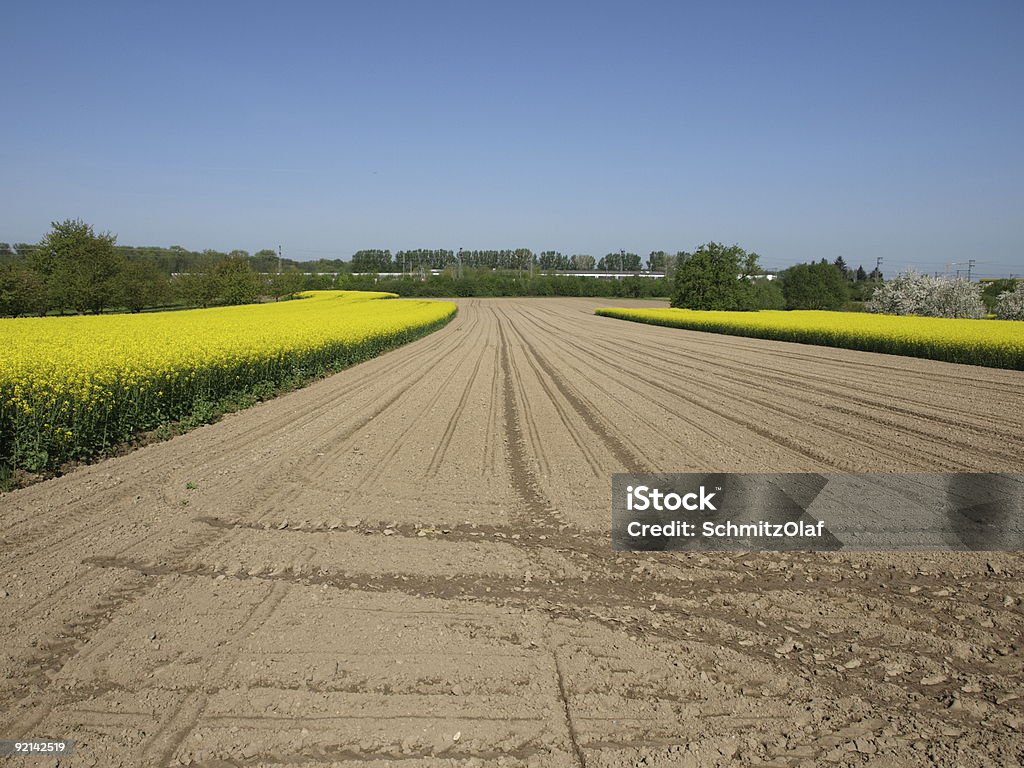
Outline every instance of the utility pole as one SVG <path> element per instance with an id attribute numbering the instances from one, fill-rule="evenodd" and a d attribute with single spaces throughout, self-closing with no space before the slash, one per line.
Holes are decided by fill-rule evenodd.
<path id="1" fill-rule="evenodd" d="M 279 276 L 282 272 L 282 248 L 280 244 L 278 247 L 278 266 L 277 273 Z"/>
<path id="2" fill-rule="evenodd" d="M 972 272 L 974 267 L 976 263 L 976 259 L 969 259 L 968 263 L 967 278 L 968 282 L 970 282 L 972 277 Z"/>
<path id="3" fill-rule="evenodd" d="M 876 265 L 875 272 L 877 279 L 881 279 L 882 274 L 880 268 L 884 260 L 883 257 L 876 257 Z"/>

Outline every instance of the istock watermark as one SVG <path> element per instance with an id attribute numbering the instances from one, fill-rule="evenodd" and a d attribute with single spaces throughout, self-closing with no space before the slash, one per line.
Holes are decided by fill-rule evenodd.
<path id="1" fill-rule="evenodd" d="M 680 473 L 612 476 L 612 540 L 615 550 L 972 550 L 1017 551 L 1024 549 L 1024 475 L 997 473 L 834 474 L 804 473 Z"/>
<path id="2" fill-rule="evenodd" d="M 627 508 L 631 511 L 644 511 L 651 509 L 658 511 L 675 511 L 682 509 L 689 511 L 715 511 L 716 508 L 712 502 L 716 492 L 707 492 L 704 486 L 700 486 L 699 490 L 695 492 L 685 493 L 681 495 L 673 492 L 664 493 L 656 487 L 652 489 L 644 485 L 627 487 Z"/>

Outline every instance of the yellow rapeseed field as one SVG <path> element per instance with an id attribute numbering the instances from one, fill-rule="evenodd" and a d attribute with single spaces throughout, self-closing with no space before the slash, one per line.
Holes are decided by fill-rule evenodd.
<path id="1" fill-rule="evenodd" d="M 298 383 L 309 377 L 363 360 L 440 327 L 456 313 L 452 302 L 398 299 L 392 294 L 349 291 L 314 291 L 296 301 L 142 314 L 0 319 L 0 466 L 42 469 L 70 458 L 86 456 L 171 420 L 199 419 L 223 398 L 268 396 L 279 386 Z"/>
<path id="2" fill-rule="evenodd" d="M 960 319 L 807 310 L 742 312 L 722 311 L 702 311 L 668 308 L 601 308 L 596 314 L 622 319 L 680 328 L 920 357 L 960 363 L 1024 370 L 1024 323 L 1019 321 Z"/>

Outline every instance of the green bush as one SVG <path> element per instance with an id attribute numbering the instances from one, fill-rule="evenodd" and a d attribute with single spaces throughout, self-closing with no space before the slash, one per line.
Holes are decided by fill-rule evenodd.
<path id="1" fill-rule="evenodd" d="M 694 253 L 683 255 L 676 268 L 671 306 L 678 308 L 701 310 L 750 310 L 755 308 L 751 278 L 757 271 L 757 254 L 748 253 L 737 245 L 726 246 L 712 241 L 698 247 Z"/>
<path id="2" fill-rule="evenodd" d="M 785 300 L 785 309 L 822 310 L 839 310 L 848 299 L 847 280 L 839 268 L 825 261 L 797 264 L 782 272 L 782 290 Z"/>
<path id="3" fill-rule="evenodd" d="M 750 288 L 751 309 L 758 310 L 780 310 L 785 308 L 785 298 L 781 287 L 778 282 L 762 279 L 752 281 Z"/>

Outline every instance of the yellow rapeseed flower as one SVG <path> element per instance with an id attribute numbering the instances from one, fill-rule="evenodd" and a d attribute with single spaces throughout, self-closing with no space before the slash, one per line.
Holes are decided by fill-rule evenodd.
<path id="1" fill-rule="evenodd" d="M 144 314 L 0 319 L 0 462 L 54 463 L 72 456 L 86 455 L 165 421 L 190 416 L 199 403 L 208 403 L 261 386 L 265 390 L 362 360 L 445 323 L 457 310 L 452 302 L 399 299 L 392 294 L 348 291 L 314 291 L 295 301 Z"/>
<path id="2" fill-rule="evenodd" d="M 969 364 L 1024 370 L 1024 323 L 1019 321 L 978 319 L 957 319 L 844 312 L 801 310 L 786 311 L 768 310 L 755 312 L 705 311 L 669 308 L 603 308 L 595 311 L 600 315 L 639 322 L 694 330 L 840 347 L 934 359 Z"/>

